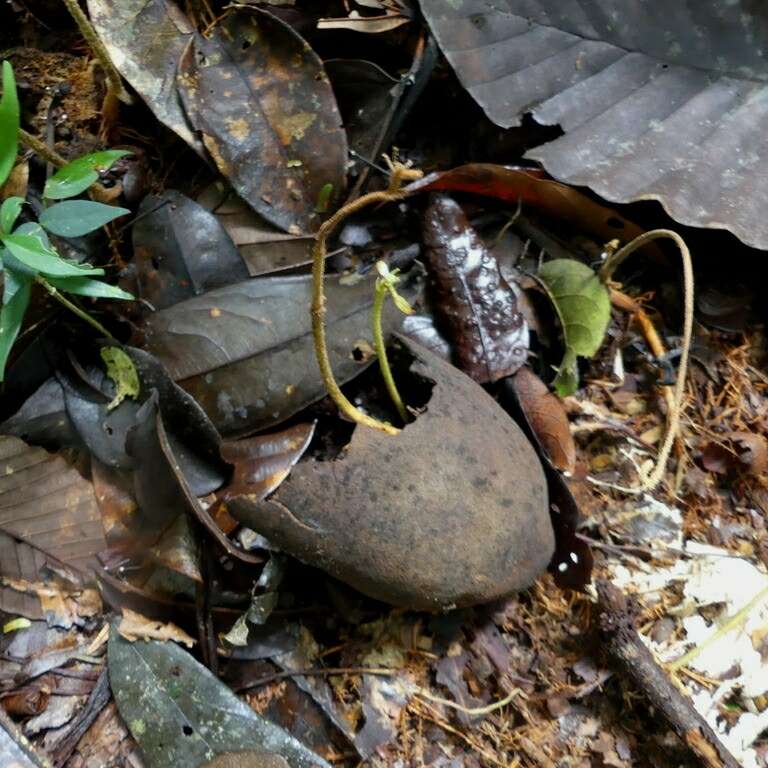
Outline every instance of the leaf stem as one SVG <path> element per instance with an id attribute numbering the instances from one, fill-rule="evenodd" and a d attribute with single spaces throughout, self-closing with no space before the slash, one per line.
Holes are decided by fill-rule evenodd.
<path id="1" fill-rule="evenodd" d="M 46 291 L 56 300 L 72 312 L 90 325 L 103 336 L 110 339 L 114 339 L 114 337 L 108 330 L 89 314 L 67 298 L 62 292 L 46 281 L 43 277 L 37 276 L 36 281 L 45 288 Z"/>
<path id="2" fill-rule="evenodd" d="M 121 75 L 113 63 L 106 48 L 96 32 L 92 24 L 80 7 L 77 0 L 64 0 L 64 4 L 77 25 L 81 33 L 91 48 L 105 73 L 107 80 L 108 92 L 115 95 L 119 100 L 126 104 L 133 104 L 133 98 L 128 94 L 123 85 Z"/>
<path id="3" fill-rule="evenodd" d="M 616 488 L 622 492 L 635 494 L 647 492 L 656 488 L 664 477 L 667 462 L 679 430 L 681 414 L 683 407 L 690 349 L 692 341 L 694 310 L 694 279 L 692 261 L 688 247 L 682 237 L 674 231 L 665 229 L 655 229 L 640 235 L 609 257 L 600 269 L 600 278 L 605 284 L 609 281 L 616 269 L 627 257 L 650 241 L 664 238 L 673 240 L 678 249 L 681 257 L 683 268 L 684 313 L 683 339 L 677 378 L 674 390 L 674 401 L 667 415 L 667 431 L 662 445 L 658 453 L 656 465 L 648 476 L 644 478 L 638 488 Z"/>
<path id="4" fill-rule="evenodd" d="M 372 192 L 362 196 L 344 206 L 322 224 L 317 233 L 312 252 L 313 257 L 311 318 L 315 352 L 323 381 L 330 396 L 341 412 L 346 416 L 356 422 L 391 435 L 399 434 L 400 430 L 387 422 L 370 417 L 354 406 L 344 395 L 334 377 L 328 353 L 325 324 L 326 304 L 324 289 L 325 261 L 328 238 L 338 225 L 349 216 L 371 204 L 397 201 L 407 196 L 408 192 L 402 189 L 402 181 L 421 177 L 421 172 L 396 163 L 392 167 L 388 190 Z"/>
<path id="5" fill-rule="evenodd" d="M 50 148 L 42 141 L 33 135 L 20 128 L 18 132 L 19 141 L 24 145 L 33 151 L 45 160 L 55 166 L 61 168 L 67 164 L 67 160 L 60 155 L 54 150 Z"/>

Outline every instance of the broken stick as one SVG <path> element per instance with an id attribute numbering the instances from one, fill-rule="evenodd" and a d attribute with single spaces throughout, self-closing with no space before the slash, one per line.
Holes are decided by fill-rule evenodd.
<path id="1" fill-rule="evenodd" d="M 692 704 L 673 683 L 645 645 L 636 629 L 632 610 L 628 599 L 620 590 L 605 580 L 598 580 L 597 586 L 600 621 L 600 630 L 610 656 L 632 680 L 653 706 L 662 713 L 672 728 L 706 768 L 739 768 L 739 764 L 722 743 L 707 722 L 694 708 Z"/>

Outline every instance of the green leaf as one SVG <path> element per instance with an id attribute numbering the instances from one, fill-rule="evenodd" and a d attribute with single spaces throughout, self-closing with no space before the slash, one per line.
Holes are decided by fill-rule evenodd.
<path id="1" fill-rule="evenodd" d="M 15 230 L 13 234 L 30 235 L 40 239 L 46 248 L 51 249 L 50 239 L 45 231 L 37 222 L 27 222 L 18 226 Z"/>
<path id="2" fill-rule="evenodd" d="M 232 751 L 257 750 L 282 755 L 293 768 L 329 768 L 329 764 L 281 728 L 258 714 L 189 654 L 172 642 L 142 641 L 130 642 L 120 636 L 116 626 L 111 626 L 108 647 L 108 664 L 111 687 L 120 714 L 140 748 L 147 768 L 164 768 L 171 765 L 198 768 L 218 754 Z"/>
<path id="3" fill-rule="evenodd" d="M 86 200 L 76 200 L 59 203 L 44 210 L 39 219 L 39 223 L 50 232 L 63 237 L 75 237 L 87 234 L 123 215 L 131 212 L 127 209 Z"/>
<path id="4" fill-rule="evenodd" d="M 10 303 L 17 292 L 23 288 L 24 284 L 34 279 L 35 273 L 28 273 L 23 264 L 21 270 L 15 269 L 13 263 L 13 257 L 8 255 L 4 249 L 3 251 L 5 262 L 3 289 L 3 305 Z"/>
<path id="5" fill-rule="evenodd" d="M 3 92 L 0 101 L 0 185 L 5 183 L 16 161 L 18 146 L 18 134 L 20 123 L 20 111 L 12 65 L 5 60 L 2 65 L 2 72 Z"/>
<path id="6" fill-rule="evenodd" d="M 107 367 L 107 376 L 115 383 L 116 390 L 114 398 L 107 406 L 108 411 L 114 409 L 127 397 L 136 399 L 140 392 L 140 385 L 138 375 L 134 363 L 126 353 L 118 347 L 110 346 L 101 349 L 100 354 Z"/>
<path id="7" fill-rule="evenodd" d="M 15 257 L 23 264 L 33 270 L 52 277 L 87 276 L 103 275 L 105 270 L 86 266 L 82 266 L 72 261 L 63 258 L 44 244 L 40 238 L 32 235 L 13 233 L 15 234 L 2 236 L 2 242 Z"/>
<path id="8" fill-rule="evenodd" d="M 11 232 L 14 224 L 19 215 L 22 206 L 25 202 L 23 198 L 14 196 L 6 199 L 0 207 L 0 231 L 7 234 Z"/>
<path id="9" fill-rule="evenodd" d="M 135 296 L 117 287 L 104 282 L 86 277 L 68 277 L 60 278 L 48 277 L 47 280 L 52 286 L 63 292 L 95 298 L 102 298 L 126 300 L 134 300 Z"/>
<path id="10" fill-rule="evenodd" d="M 0 383 L 4 380 L 5 368 L 9 354 L 21 328 L 23 318 L 29 303 L 31 291 L 32 280 L 26 275 L 20 275 L 7 268 L 4 273 L 5 277 L 5 283 L 3 305 L 0 311 Z"/>
<path id="11" fill-rule="evenodd" d="M 131 153 L 126 150 L 107 150 L 86 155 L 74 160 L 57 171 L 46 183 L 44 189 L 44 197 L 50 199 L 63 199 L 75 196 L 81 193 L 99 179 L 99 171 L 108 170 L 116 160 Z"/>
<path id="12" fill-rule="evenodd" d="M 557 259 L 545 263 L 541 268 L 538 277 L 545 287 L 557 311 L 562 327 L 566 352 L 554 383 L 555 389 L 561 397 L 572 394 L 578 386 L 577 356 L 592 357 L 601 347 L 610 318 L 610 298 L 607 290 L 594 271 L 580 262 L 570 259 Z"/>

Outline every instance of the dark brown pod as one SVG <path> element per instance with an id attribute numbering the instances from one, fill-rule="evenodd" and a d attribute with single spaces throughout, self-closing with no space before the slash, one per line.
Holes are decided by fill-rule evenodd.
<path id="1" fill-rule="evenodd" d="M 323 569 L 367 595 L 406 608 L 437 610 L 488 602 L 529 586 L 547 567 L 554 549 L 545 477 L 537 455 L 520 429 L 485 391 L 465 374 L 414 342 L 402 338 L 401 343 L 415 356 L 410 371 L 435 383 L 425 412 L 395 437 L 357 426 L 345 451 L 336 459 L 322 461 L 311 457 L 299 463 L 273 496 L 260 504 L 242 497 L 230 506 L 232 515 L 268 538 L 275 545 L 304 562 Z"/>

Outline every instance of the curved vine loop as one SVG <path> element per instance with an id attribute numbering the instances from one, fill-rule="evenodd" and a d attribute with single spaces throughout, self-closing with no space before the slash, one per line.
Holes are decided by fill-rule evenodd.
<path id="1" fill-rule="evenodd" d="M 398 434 L 401 430 L 387 422 L 376 419 L 363 412 L 348 400 L 341 390 L 334 377 L 328 353 L 325 324 L 326 302 L 324 289 L 325 261 L 327 250 L 327 240 L 334 230 L 349 216 L 372 204 L 393 202 L 405 198 L 408 194 L 402 187 L 404 182 L 422 178 L 422 172 L 397 162 L 390 163 L 391 172 L 389 187 L 385 190 L 368 193 L 345 205 L 324 223 L 318 230 L 312 252 L 313 264 L 312 274 L 313 278 L 311 313 L 315 352 L 323 381 L 330 396 L 341 412 L 346 416 L 356 422 L 391 435 Z"/>

